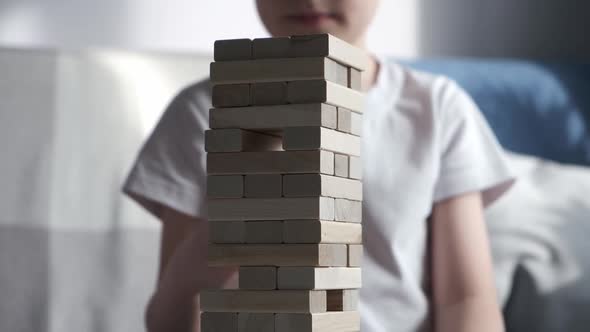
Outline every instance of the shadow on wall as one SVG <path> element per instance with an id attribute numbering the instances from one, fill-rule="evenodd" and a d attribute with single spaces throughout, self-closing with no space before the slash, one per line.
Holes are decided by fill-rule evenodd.
<path id="1" fill-rule="evenodd" d="M 489 57 L 510 57 L 561 60 L 590 60 L 590 44 L 587 37 L 590 2 L 570 0 L 559 1 L 549 0 L 521 0 L 517 1 L 507 0 L 485 1 L 461 0 L 443 0 L 431 1 L 421 0 L 419 37 L 421 54 L 425 56 L 466 56 Z"/>

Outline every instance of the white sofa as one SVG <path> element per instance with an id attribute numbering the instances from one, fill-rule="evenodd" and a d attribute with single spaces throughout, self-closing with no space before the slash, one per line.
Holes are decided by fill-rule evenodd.
<path id="1" fill-rule="evenodd" d="M 180 88 L 208 74 L 208 58 L 178 55 L 139 54 L 101 50 L 83 52 L 69 51 L 0 49 L 0 211 L 0 331 L 15 332 L 117 331 L 126 332 L 143 330 L 143 310 L 154 284 L 158 256 L 159 226 L 157 221 L 120 193 L 119 188 L 143 140 L 153 127 L 166 104 Z"/>

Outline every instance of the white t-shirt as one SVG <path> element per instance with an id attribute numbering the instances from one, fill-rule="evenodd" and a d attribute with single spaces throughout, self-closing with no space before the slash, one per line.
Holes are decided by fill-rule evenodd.
<path id="1" fill-rule="evenodd" d="M 360 308 L 363 332 L 409 332 L 431 330 L 431 314 L 429 306 L 428 254 L 427 245 L 428 218 L 435 202 L 466 192 L 481 191 L 486 206 L 506 191 L 513 182 L 502 151 L 476 105 L 458 85 L 449 79 L 407 69 L 392 61 L 381 60 L 381 66 L 376 85 L 367 93 L 367 106 L 363 118 L 362 154 L 363 170 L 363 220 L 364 254 L 362 269 L 363 285 L 360 294 Z M 206 218 L 205 200 L 206 182 L 204 132 L 208 127 L 208 111 L 211 105 L 209 82 L 201 82 L 182 91 L 173 101 L 142 150 L 124 188 L 125 192 L 144 197 L 190 215 Z M 155 206 L 143 205 L 151 211 Z"/>

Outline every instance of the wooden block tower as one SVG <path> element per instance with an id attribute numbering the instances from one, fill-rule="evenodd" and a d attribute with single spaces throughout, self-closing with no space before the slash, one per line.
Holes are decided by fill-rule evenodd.
<path id="1" fill-rule="evenodd" d="M 361 91 L 361 72 L 367 67 L 368 59 L 364 52 L 330 35 L 311 35 L 276 38 L 224 40 L 215 42 L 215 62 L 211 63 L 212 99 L 214 108 L 210 110 L 210 129 L 206 133 L 210 233 L 209 264 L 213 266 L 239 266 L 239 290 L 208 290 L 201 293 L 201 332 L 344 332 L 361 330 L 357 306 L 358 290 L 361 286 L 362 228 L 361 143 L 360 139 L 364 101 Z"/>

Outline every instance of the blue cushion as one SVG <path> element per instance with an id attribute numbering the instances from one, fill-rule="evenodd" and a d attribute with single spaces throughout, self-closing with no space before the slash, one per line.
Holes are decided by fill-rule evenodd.
<path id="1" fill-rule="evenodd" d="M 481 109 L 502 145 L 509 150 L 562 162 L 583 165 L 590 165 L 590 64 L 573 64 L 510 60 L 443 59 L 439 60 L 422 60 L 404 63 L 416 69 L 445 75 L 457 81 L 472 97 Z"/>

